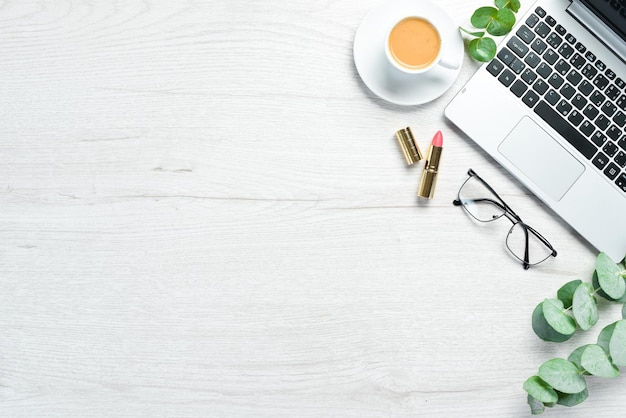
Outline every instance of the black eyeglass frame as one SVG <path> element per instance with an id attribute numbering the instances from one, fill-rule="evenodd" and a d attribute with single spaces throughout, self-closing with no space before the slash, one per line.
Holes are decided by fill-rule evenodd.
<path id="1" fill-rule="evenodd" d="M 473 218 L 480 222 L 490 222 L 505 217 L 513 224 L 507 236 L 511 234 L 516 225 L 520 226 L 524 232 L 525 238 L 525 243 L 524 258 L 522 259 L 508 246 L 508 238 L 505 243 L 510 253 L 516 258 L 523 263 L 524 269 L 528 269 L 532 265 L 536 265 L 546 260 L 551 256 L 556 257 L 557 253 L 549 241 L 533 228 L 522 221 L 521 217 L 509 206 L 491 186 L 470 168 L 468 171 L 468 179 L 460 186 L 457 198 L 452 202 L 456 206 L 460 206 Z M 485 220 L 480 219 L 473 215 L 465 206 L 460 197 L 461 191 L 465 185 L 473 176 L 484 185 L 499 201 L 487 198 L 481 199 L 472 199 L 471 202 L 488 202 L 500 208 L 503 212 L 501 215 L 493 217 L 493 219 Z M 547 257 L 540 261 L 533 263 L 529 263 L 529 232 L 542 242 L 552 252 Z"/>

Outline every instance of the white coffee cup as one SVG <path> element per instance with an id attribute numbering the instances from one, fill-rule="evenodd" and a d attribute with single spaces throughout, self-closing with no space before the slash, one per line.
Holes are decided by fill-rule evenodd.
<path id="1" fill-rule="evenodd" d="M 421 16 L 404 16 L 394 23 L 389 29 L 385 38 L 385 52 L 389 63 L 399 71 L 409 74 L 420 74 L 428 71 L 438 65 L 451 70 L 459 69 L 460 64 L 449 61 L 442 53 L 446 49 L 437 24 L 434 20 Z"/>

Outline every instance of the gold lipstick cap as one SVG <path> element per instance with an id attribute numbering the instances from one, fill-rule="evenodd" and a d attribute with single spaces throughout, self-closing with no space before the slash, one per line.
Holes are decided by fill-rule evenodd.
<path id="1" fill-rule="evenodd" d="M 415 140 L 412 132 L 409 126 L 405 128 L 397 131 L 395 134 L 403 154 L 408 165 L 411 165 L 423 159 L 423 156 Z"/>

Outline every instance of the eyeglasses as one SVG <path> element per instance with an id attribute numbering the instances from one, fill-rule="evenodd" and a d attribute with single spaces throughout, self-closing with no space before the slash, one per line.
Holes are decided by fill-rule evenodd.
<path id="1" fill-rule="evenodd" d="M 470 168 L 468 172 L 469 177 L 463 184 L 459 190 L 457 199 L 452 202 L 456 206 L 461 206 L 470 216 L 481 222 L 490 222 L 505 217 L 514 224 L 509 231 L 505 242 L 508 249 L 513 256 L 523 263 L 524 269 L 528 269 L 531 265 L 536 265 L 551 257 L 556 257 L 557 253 L 549 242 L 543 236 L 530 226 L 524 223 L 521 219 L 486 182 Z"/>

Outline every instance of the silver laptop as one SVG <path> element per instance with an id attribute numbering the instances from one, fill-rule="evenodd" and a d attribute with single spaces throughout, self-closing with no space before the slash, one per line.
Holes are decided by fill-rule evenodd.
<path id="1" fill-rule="evenodd" d="M 497 58 L 481 67 L 444 110 L 446 116 L 600 251 L 604 251 L 616 262 L 620 261 L 626 254 L 626 0 L 538 0 L 518 21 L 511 33 L 499 45 Z M 483 125 L 477 115 L 497 115 L 493 123 Z"/>

